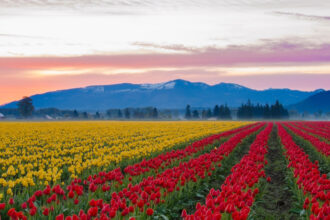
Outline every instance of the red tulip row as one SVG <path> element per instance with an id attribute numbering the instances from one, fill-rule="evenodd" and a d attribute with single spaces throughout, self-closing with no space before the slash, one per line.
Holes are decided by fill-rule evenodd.
<path id="1" fill-rule="evenodd" d="M 306 125 L 304 122 L 299 122 L 294 123 L 289 123 L 301 129 L 302 129 L 302 130 L 318 136 L 326 139 L 330 141 L 330 131 L 326 132 L 323 131 L 319 129 L 314 127 L 315 128 L 311 128 L 307 126 Z"/>
<path id="2" fill-rule="evenodd" d="M 38 190 L 25 202 L 20 206 L 26 213 L 28 210 L 28 215 L 33 216 L 37 215 L 40 209 L 35 205 L 36 201 L 39 204 L 45 203 L 50 208 L 43 208 L 42 212 L 46 217 L 54 208 L 54 204 L 58 204 L 68 200 L 73 200 L 73 203 L 77 205 L 79 202 L 79 197 L 88 192 L 93 193 L 99 189 L 105 192 L 109 191 L 112 182 L 116 182 L 118 184 L 122 184 L 122 180 L 124 179 L 124 175 L 119 168 L 106 172 L 99 172 L 98 174 L 90 176 L 85 180 L 77 179 L 73 180 L 66 188 L 63 188 L 59 185 L 55 185 L 52 189 L 49 185 L 43 190 Z M 246 126 L 210 136 L 199 141 L 195 142 L 184 149 L 175 150 L 160 155 L 147 161 L 145 160 L 132 166 L 126 167 L 124 171 L 130 176 L 135 176 L 141 175 L 146 172 L 153 170 L 157 171 L 160 167 L 164 168 L 170 165 L 174 160 L 181 160 L 186 157 L 190 156 L 203 150 L 208 145 L 224 137 L 230 136 L 236 133 L 240 133 L 245 130 L 251 129 L 256 130 L 263 126 L 259 123 L 255 123 Z M 14 218 L 14 216 L 20 216 L 24 218 L 23 212 L 18 212 L 14 209 L 10 209 L 10 214 L 8 211 L 8 216 Z M 6 204 L 1 202 L 0 206 L 0 210 L 5 208 Z M 13 204 L 8 203 L 10 208 Z"/>
<path id="3" fill-rule="evenodd" d="M 257 124 L 253 124 L 240 128 L 224 132 L 220 134 L 210 136 L 199 141 L 197 141 L 190 145 L 186 148 L 181 150 L 174 150 L 158 156 L 154 158 L 148 160 L 144 160 L 141 162 L 127 167 L 123 171 L 131 176 L 137 176 L 150 171 L 151 169 L 156 170 L 169 166 L 175 159 L 180 160 L 186 157 L 196 153 L 204 149 L 208 145 L 223 137 L 227 137 L 240 132 L 244 130 L 252 127 Z"/>
<path id="4" fill-rule="evenodd" d="M 330 131 L 330 123 L 328 122 L 304 122 L 304 124 L 311 128 L 315 128 L 323 132 L 325 132 L 329 133 Z"/>
<path id="5" fill-rule="evenodd" d="M 160 168 L 163 169 L 170 166 L 173 162 L 178 161 L 197 153 L 205 149 L 205 147 L 224 137 L 228 137 L 234 134 L 242 131 L 248 129 L 257 125 L 257 122 L 246 126 L 228 131 L 218 134 L 207 137 L 201 140 L 195 142 L 183 149 L 173 150 L 157 156 L 148 160 L 144 160 L 140 162 L 133 165 L 130 165 L 125 168 L 123 174 L 119 168 L 113 170 L 109 172 L 99 172 L 97 175 L 89 176 L 87 180 L 84 184 L 89 186 L 90 191 L 95 192 L 99 186 L 110 188 L 109 187 L 104 184 L 114 181 L 122 185 L 122 180 L 124 179 L 124 175 L 129 177 L 130 182 L 134 176 L 139 176 L 145 173 L 153 170 L 157 173 Z"/>
<path id="6" fill-rule="evenodd" d="M 259 191 L 256 185 L 261 177 L 265 177 L 264 165 L 268 162 L 264 159 L 267 152 L 267 144 L 269 136 L 272 130 L 273 124 L 269 122 L 267 126 L 261 133 L 260 131 L 250 148 L 249 153 L 242 158 L 242 160 L 231 169 L 231 173 L 225 180 L 225 181 L 221 187 L 221 191 L 217 190 L 211 189 L 206 199 L 205 205 L 197 204 L 195 213 L 191 215 L 187 215 L 187 213 L 184 209 L 181 216 L 185 219 L 203 219 L 203 217 L 210 219 L 221 219 L 222 213 L 228 213 L 224 215 L 229 215 L 234 219 L 240 220 L 247 219 L 254 200 L 254 198 Z M 270 182 L 270 177 L 266 179 Z"/>
<path id="7" fill-rule="evenodd" d="M 278 129 L 278 133 L 280 137 L 282 143 L 286 151 L 285 155 L 289 162 L 288 168 L 292 169 L 298 186 L 302 191 L 305 198 L 303 208 L 311 212 L 310 219 L 330 219 L 330 181 L 325 174 L 321 175 L 318 166 L 318 162 L 312 163 L 309 159 L 307 154 L 297 145 L 295 143 L 292 138 L 279 122 L 277 123 Z"/>
<path id="8" fill-rule="evenodd" d="M 330 154 L 330 144 L 324 142 L 317 138 L 312 135 L 307 134 L 309 133 L 304 132 L 297 128 L 292 126 L 291 124 L 286 122 L 287 123 L 283 123 L 283 124 L 296 134 L 299 136 L 300 136 L 306 140 L 312 143 L 312 144 L 318 151 L 324 155 L 329 156 Z"/>
<path id="9" fill-rule="evenodd" d="M 224 157 L 229 155 L 240 142 L 246 137 L 260 129 L 265 124 L 261 122 L 258 126 L 242 131 L 229 139 L 218 148 L 214 149 L 210 153 L 206 153 L 196 158 L 192 158 L 188 162 L 180 163 L 179 166 L 168 169 L 154 177 L 152 176 L 145 178 L 139 183 L 135 185 L 130 184 L 121 191 L 112 193 L 110 202 L 106 203 L 101 199 L 92 199 L 89 203 L 89 208 L 87 212 L 81 211 L 79 217 L 82 219 L 95 217 L 99 217 L 101 219 L 109 219 L 114 218 L 117 216 L 128 216 L 133 214 L 144 217 L 153 215 L 153 207 L 157 206 L 157 204 L 165 202 L 165 199 L 175 191 L 180 191 L 186 188 L 189 183 L 196 182 L 200 179 L 203 179 L 207 176 L 212 176 L 212 171 L 221 166 L 221 161 Z M 57 219 L 63 219 L 61 214 Z"/>

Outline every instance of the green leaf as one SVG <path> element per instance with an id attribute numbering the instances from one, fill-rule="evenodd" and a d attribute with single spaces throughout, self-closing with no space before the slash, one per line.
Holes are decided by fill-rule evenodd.
<path id="1" fill-rule="evenodd" d="M 305 210 L 304 209 L 300 211 L 300 216 L 303 216 L 305 214 Z"/>
<path id="2" fill-rule="evenodd" d="M 196 196 L 200 198 L 205 198 L 205 196 L 199 193 L 196 193 Z"/>
<path id="3" fill-rule="evenodd" d="M 170 219 L 166 216 L 162 214 L 160 216 L 163 218 L 161 219 L 168 220 Z"/>
<path id="4" fill-rule="evenodd" d="M 299 209 L 291 209 L 290 212 L 293 213 L 300 214 L 301 210 Z"/>

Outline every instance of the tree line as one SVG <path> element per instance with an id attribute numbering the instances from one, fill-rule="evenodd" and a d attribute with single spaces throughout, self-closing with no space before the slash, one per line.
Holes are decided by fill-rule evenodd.
<path id="1" fill-rule="evenodd" d="M 289 115 L 288 110 L 283 107 L 283 106 L 278 100 L 272 105 L 264 104 L 266 105 L 256 104 L 257 105 L 252 104 L 250 100 L 245 104 L 242 104 L 238 109 L 237 113 L 237 117 L 240 119 L 252 119 L 254 118 L 259 119 L 257 118 L 264 119 L 285 119 L 289 117 Z"/>
<path id="2" fill-rule="evenodd" d="M 250 100 L 243 104 L 237 109 L 231 109 L 226 105 L 216 105 L 212 108 L 197 108 L 193 109 L 190 105 L 187 105 L 184 111 L 165 109 L 160 110 L 155 107 L 114 109 L 109 109 L 104 112 L 99 112 L 91 113 L 86 111 L 68 110 L 61 110 L 54 108 L 35 109 L 32 102 L 32 99 L 28 97 L 23 97 L 23 99 L 18 102 L 17 109 L 0 109 L 2 114 L 9 115 L 13 115 L 17 117 L 26 118 L 34 116 L 38 117 L 59 118 L 88 119 L 127 119 L 125 120 L 134 119 L 155 119 L 175 119 L 184 117 L 188 120 L 208 119 L 213 118 L 213 119 L 228 120 L 232 119 L 236 115 L 238 119 L 285 119 L 289 117 L 289 113 L 278 100 L 274 104 L 270 105 L 252 104 Z"/>
<path id="3" fill-rule="evenodd" d="M 191 106 L 189 105 L 186 106 L 185 114 L 185 118 L 188 119 L 200 119 L 198 118 L 207 119 L 211 118 L 222 119 L 226 119 L 228 120 L 232 118 L 231 116 L 231 112 L 228 106 L 226 105 L 215 105 L 213 109 L 213 112 L 210 108 L 199 111 L 197 109 L 193 110 L 191 110 Z"/>

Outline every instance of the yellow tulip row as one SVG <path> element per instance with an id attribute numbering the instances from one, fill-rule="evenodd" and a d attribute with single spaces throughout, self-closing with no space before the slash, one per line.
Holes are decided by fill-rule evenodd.
<path id="1" fill-rule="evenodd" d="M 117 122 L 95 121 L 93 122 L 6 122 L 0 123 L 0 187 L 6 187 L 7 194 L 11 195 L 14 187 L 18 185 L 25 187 L 37 185 L 45 185 L 51 183 L 58 183 L 65 180 L 80 177 L 84 173 L 89 175 L 101 170 L 106 170 L 119 165 L 124 161 L 133 160 L 138 160 L 153 155 L 154 153 L 169 150 L 174 146 L 204 137 L 210 135 L 239 127 L 247 124 L 250 122 L 220 122 L 216 121 L 208 122 Z"/>

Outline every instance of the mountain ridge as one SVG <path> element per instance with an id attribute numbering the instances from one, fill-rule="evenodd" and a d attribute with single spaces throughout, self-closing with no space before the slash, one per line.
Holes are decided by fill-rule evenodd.
<path id="1" fill-rule="evenodd" d="M 61 90 L 52 91 L 44 93 L 32 95 L 31 97 L 36 108 L 46 108 L 53 107 L 63 109 L 92 110 L 103 110 L 111 108 L 139 107 L 152 106 L 160 108 L 182 108 L 188 104 L 200 107 L 210 107 L 216 104 L 228 104 L 229 106 L 236 107 L 250 99 L 252 102 L 261 104 L 272 103 L 277 99 L 285 105 L 289 105 L 297 103 L 312 95 L 326 90 L 321 89 L 310 91 L 303 91 L 287 89 L 275 89 L 255 90 L 238 84 L 222 82 L 214 85 L 210 85 L 202 82 L 191 82 L 180 79 L 165 82 L 152 84 L 148 83 L 141 84 L 125 83 L 106 85 L 97 85 Z M 0 107 L 11 108 L 16 108 L 17 100 L 1 106 Z"/>
<path id="2" fill-rule="evenodd" d="M 298 111 L 299 112 L 304 112 L 306 111 L 312 113 L 316 112 L 322 110 L 320 111 L 326 112 L 330 112 L 330 90 L 326 91 L 323 91 L 319 93 L 312 95 L 303 100 L 302 101 L 292 105 L 288 106 L 289 109 Z"/>

